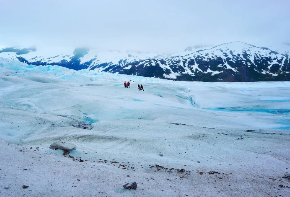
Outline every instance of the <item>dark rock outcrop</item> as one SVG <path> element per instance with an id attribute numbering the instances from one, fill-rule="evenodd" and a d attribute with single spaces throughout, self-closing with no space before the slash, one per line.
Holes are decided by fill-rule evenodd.
<path id="1" fill-rule="evenodd" d="M 133 189 L 136 190 L 137 188 L 137 184 L 138 183 L 134 182 L 130 184 L 128 183 L 127 182 L 124 186 L 123 184 L 124 189 L 129 189 L 129 190 Z"/>
<path id="2" fill-rule="evenodd" d="M 70 153 L 71 151 L 76 150 L 76 146 L 72 144 L 68 143 L 60 142 L 55 142 L 51 144 L 49 148 L 52 149 L 56 150 L 60 149 L 63 150 L 64 153 L 62 154 L 66 155 Z"/>

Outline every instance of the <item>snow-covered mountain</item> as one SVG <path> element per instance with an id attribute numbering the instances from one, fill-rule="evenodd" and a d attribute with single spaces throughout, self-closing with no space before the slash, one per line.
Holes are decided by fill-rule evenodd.
<path id="1" fill-rule="evenodd" d="M 174 80 L 197 81 L 258 81 L 290 81 L 290 53 L 283 49 L 282 51 L 256 46 L 241 42 L 231 42 L 212 47 L 201 46 L 195 47 L 189 47 L 184 51 L 179 53 L 168 55 L 153 53 L 123 52 L 119 51 L 100 51 L 83 48 L 77 48 L 73 50 L 64 52 L 60 52 L 52 50 L 50 52 L 38 50 L 34 48 L 4 48 L 0 49 L 0 57 L 12 59 L 34 65 L 57 65 L 76 70 L 86 69 L 131 75 L 135 75 L 149 77 L 155 77 Z"/>

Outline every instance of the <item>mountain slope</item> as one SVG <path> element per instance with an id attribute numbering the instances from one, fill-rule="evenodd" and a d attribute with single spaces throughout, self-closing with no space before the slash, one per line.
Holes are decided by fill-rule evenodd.
<path id="1" fill-rule="evenodd" d="M 78 48 L 69 54 L 57 54 L 51 57 L 44 57 L 43 54 L 39 55 L 35 49 L 25 49 L 5 48 L 0 51 L 0 57 L 9 57 L 12 59 L 18 59 L 19 61 L 34 65 L 58 65 L 75 70 L 88 69 L 96 69 L 101 71 L 131 75 L 136 75 L 148 77 L 155 77 L 167 79 L 191 81 L 235 81 L 239 82 L 250 81 L 290 81 L 290 60 L 289 53 L 279 53 L 268 48 L 256 46 L 241 42 L 224 43 L 217 46 L 198 49 L 199 48 L 188 48 L 183 52 L 171 55 L 160 55 L 153 53 L 149 53 L 145 54 L 114 51 L 100 52 L 91 50 L 84 48 Z"/>

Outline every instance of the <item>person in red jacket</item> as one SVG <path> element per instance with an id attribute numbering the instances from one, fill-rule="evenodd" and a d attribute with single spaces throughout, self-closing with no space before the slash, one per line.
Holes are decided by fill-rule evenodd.
<path id="1" fill-rule="evenodd" d="M 125 80 L 124 83 L 124 87 L 127 88 L 127 84 Z"/>
<path id="2" fill-rule="evenodd" d="M 131 87 L 130 86 L 130 82 L 128 80 L 127 84 L 127 88 Z"/>

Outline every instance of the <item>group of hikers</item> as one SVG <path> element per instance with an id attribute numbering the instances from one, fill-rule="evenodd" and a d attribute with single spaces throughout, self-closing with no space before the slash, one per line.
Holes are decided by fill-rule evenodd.
<path id="1" fill-rule="evenodd" d="M 130 82 L 128 81 L 129 82 L 124 81 L 124 87 L 126 88 L 130 88 Z"/>
<path id="2" fill-rule="evenodd" d="M 128 81 L 129 82 L 124 81 L 124 87 L 126 88 L 130 88 L 130 82 Z M 144 92 L 143 85 L 142 84 L 138 84 L 138 88 L 139 90 L 143 90 Z"/>

